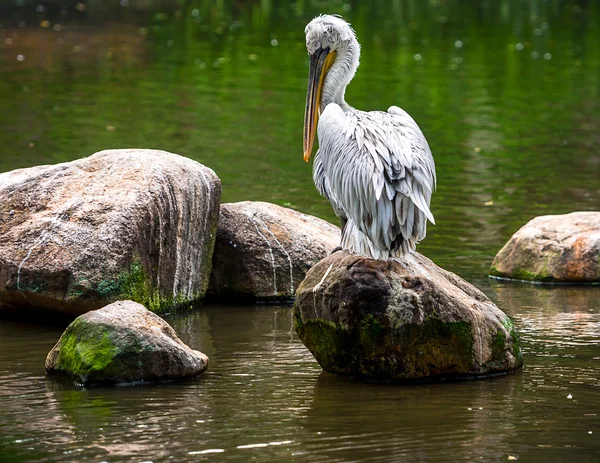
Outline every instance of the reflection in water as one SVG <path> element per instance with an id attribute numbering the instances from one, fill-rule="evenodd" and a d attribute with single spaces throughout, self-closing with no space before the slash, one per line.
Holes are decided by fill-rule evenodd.
<path id="1" fill-rule="evenodd" d="M 599 341 L 600 308 L 576 293 L 578 288 L 524 288 L 525 297 L 520 303 L 512 285 L 494 284 L 498 303 L 510 312 L 522 334 L 526 365 L 522 372 L 489 380 L 405 385 L 376 385 L 324 373 L 293 333 L 289 307 L 204 307 L 193 313 L 172 316 L 169 320 L 187 344 L 210 354 L 210 369 L 204 377 L 186 382 L 144 386 L 82 389 L 43 377 L 43 359 L 60 332 L 5 321 L 0 326 L 4 350 L 0 352 L 0 448 L 10 455 L 36 456 L 40 461 L 160 461 L 164 460 L 193 461 L 213 450 L 222 453 L 219 461 L 239 461 L 254 457 L 258 461 L 439 461 L 504 461 L 511 455 L 534 461 L 597 461 L 600 449 L 593 435 L 600 432 L 597 395 L 600 385 L 600 358 Z M 580 301 L 587 309 L 560 309 L 565 300 Z M 580 322 L 560 318 L 560 314 L 581 316 Z M 18 353 L 24 343 L 33 346 L 26 355 Z M 551 299 L 559 305 L 538 304 Z"/>
<path id="2" fill-rule="evenodd" d="M 573 345 L 594 345 L 600 341 L 600 288 L 595 286 L 557 285 L 536 285 L 517 282 L 501 282 L 493 281 L 492 288 L 499 305 L 506 312 L 521 321 L 521 332 L 526 333 L 531 331 L 537 334 L 542 333 L 549 338 L 556 338 L 557 342 L 565 342 L 564 346 Z"/>
<path id="3" fill-rule="evenodd" d="M 523 223 L 537 215 L 595 209 L 600 202 L 600 117 L 600 3 L 574 0 L 422 1 L 305 1 L 301 2 L 176 0 L 0 3 L 0 170 L 71 160 L 106 148 L 149 147 L 175 151 L 211 166 L 223 181 L 223 201 L 267 200 L 336 221 L 329 204 L 314 190 L 310 167 L 301 161 L 301 137 L 307 66 L 303 30 L 309 19 L 322 12 L 343 14 L 356 29 L 363 48 L 362 68 L 346 92 L 349 103 L 368 110 L 400 105 L 418 121 L 433 149 L 439 185 L 431 207 L 438 222 L 418 249 L 441 266 L 473 282 L 512 316 L 522 335 L 526 366 L 522 372 L 488 381 L 380 387 L 324 374 L 291 330 L 290 308 L 202 307 L 196 313 L 169 318 L 184 341 L 210 356 L 208 375 L 195 381 L 142 387 L 82 389 L 44 378 L 44 357 L 61 334 L 60 328 L 0 321 L 0 461 L 177 461 L 436 461 L 506 461 L 509 455 L 528 461 L 600 462 L 600 338 L 600 287 L 543 287 L 492 281 L 485 277 L 494 254 Z"/>
<path id="4" fill-rule="evenodd" d="M 506 442 L 517 434 L 516 427 L 511 421 L 515 415 L 514 403 L 519 401 L 518 387 L 522 382 L 522 376 L 518 374 L 486 381 L 423 384 L 401 387 L 364 384 L 322 373 L 319 378 L 310 410 L 305 420 L 305 428 L 319 436 L 308 446 L 307 453 L 317 452 L 328 456 L 328 461 L 338 461 L 335 455 L 352 454 L 356 461 L 400 461 L 406 459 L 413 461 L 471 461 L 482 458 L 488 461 L 502 457 L 508 450 L 517 451 Z M 453 449 L 451 455 L 443 456 L 449 446 Z"/>
<path id="5" fill-rule="evenodd" d="M 600 443 L 597 439 L 597 430 L 600 425 L 600 407 L 596 399 L 600 386 L 600 309 L 599 288 L 592 286 L 533 285 L 514 282 L 495 281 L 492 286 L 497 303 L 515 319 L 525 346 L 524 355 L 528 360 L 525 372 L 530 379 L 523 384 L 524 408 L 528 413 L 526 422 L 542 448 L 589 449 L 589 462 L 600 456 Z M 564 458 L 571 459 L 570 453 L 566 453 Z M 555 455 L 549 449 L 547 455 Z"/>

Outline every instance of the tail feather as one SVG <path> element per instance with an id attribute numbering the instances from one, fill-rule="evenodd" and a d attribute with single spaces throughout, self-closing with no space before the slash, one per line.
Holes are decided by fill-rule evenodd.
<path id="1" fill-rule="evenodd" d="M 405 239 L 400 235 L 392 242 L 390 247 L 384 249 L 375 245 L 371 239 L 357 227 L 355 223 L 352 219 L 348 219 L 343 231 L 341 245 L 342 249 L 347 250 L 357 255 L 380 260 L 387 260 L 392 257 L 401 257 L 415 250 L 417 241 L 413 238 L 409 239 Z"/>
<path id="2" fill-rule="evenodd" d="M 398 223 L 391 227 L 392 233 L 396 237 L 392 240 L 386 233 L 384 241 L 381 236 L 376 236 L 376 241 L 371 240 L 367 234 L 362 231 L 356 224 L 353 219 L 349 218 L 343 230 L 342 235 L 341 248 L 360 256 L 367 257 L 379 260 L 387 260 L 392 257 L 401 257 L 414 251 L 419 241 L 424 238 L 426 231 L 426 225 L 427 219 L 425 213 L 415 206 L 410 201 L 408 209 L 407 220 L 405 224 L 401 225 Z"/>

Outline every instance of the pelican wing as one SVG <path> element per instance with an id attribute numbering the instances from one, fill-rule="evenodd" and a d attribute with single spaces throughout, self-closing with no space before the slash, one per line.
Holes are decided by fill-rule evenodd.
<path id="1" fill-rule="evenodd" d="M 429 208 L 430 200 L 436 182 L 434 161 L 429 147 L 421 131 L 413 119 L 403 109 L 393 106 L 386 112 L 364 112 L 353 109 L 345 112 L 336 104 L 329 104 L 324 111 L 318 125 L 320 165 L 326 182 L 327 195 L 334 206 L 334 200 L 348 218 L 348 225 L 342 238 L 342 247 L 357 253 L 380 259 L 403 254 L 415 248 L 417 242 L 425 237 L 427 218 L 434 224 L 434 219 Z"/>
<path id="2" fill-rule="evenodd" d="M 346 213 L 334 194 L 331 191 L 331 187 L 329 184 L 329 180 L 325 173 L 320 148 L 316 153 L 313 165 L 313 180 L 316 187 L 320 194 L 328 200 L 329 200 L 337 217 L 340 219 L 343 225 L 346 220 Z"/>

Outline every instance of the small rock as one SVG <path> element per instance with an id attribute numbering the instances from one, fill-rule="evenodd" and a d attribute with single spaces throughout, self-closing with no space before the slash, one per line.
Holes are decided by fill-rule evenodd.
<path id="1" fill-rule="evenodd" d="M 170 380 L 198 376 L 206 371 L 208 364 L 208 358 L 205 354 L 191 349 L 180 340 L 171 326 L 161 318 L 148 310 L 143 306 L 132 301 L 119 301 L 97 310 L 91 311 L 75 319 L 67 328 L 46 358 L 46 371 L 50 374 L 65 375 L 75 380 L 76 384 L 125 383 Z"/>
<path id="2" fill-rule="evenodd" d="M 294 319 L 297 333 L 324 370 L 335 373 L 385 381 L 482 376 L 514 370 L 522 366 L 522 357 L 518 336 L 509 317 L 500 310 L 480 291 L 459 277 L 438 267 L 428 259 L 416 252 L 401 259 L 381 261 L 359 257 L 344 251 L 339 251 L 322 260 L 310 270 L 298 290 L 294 307 Z"/>
<path id="3" fill-rule="evenodd" d="M 207 295 L 215 299 L 247 302 L 291 299 L 309 269 L 333 250 L 340 243 L 340 229 L 321 219 L 270 203 L 246 201 L 221 205 L 210 283 Z"/>
<path id="4" fill-rule="evenodd" d="M 499 277 L 529 281 L 586 283 L 600 282 L 600 212 L 575 212 L 570 214 L 550 216 L 542 216 L 534 218 L 514 234 L 508 242 L 498 253 L 493 260 L 490 275 Z"/>
<path id="5" fill-rule="evenodd" d="M 63 313 L 73 317 L 120 299 L 131 299 L 145 304 L 153 310 L 162 310 L 177 304 L 202 298 L 207 288 L 216 232 L 221 182 L 212 170 L 190 159 L 163 151 L 147 150 L 109 150 L 97 153 L 90 157 L 56 165 L 33 167 L 0 174 L 0 313 L 24 313 L 32 309 L 44 313 Z"/>

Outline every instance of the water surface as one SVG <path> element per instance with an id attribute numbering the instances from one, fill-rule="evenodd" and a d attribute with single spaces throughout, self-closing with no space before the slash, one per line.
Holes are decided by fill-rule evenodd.
<path id="1" fill-rule="evenodd" d="M 506 461 L 510 455 L 525 461 L 566 461 L 593 462 L 599 459 L 600 408 L 597 401 L 600 384 L 600 308 L 588 309 L 593 295 L 576 288 L 547 289 L 528 287 L 516 291 L 512 285 L 494 285 L 495 293 L 521 329 L 526 365 L 522 372 L 489 380 L 395 386 L 364 383 L 322 372 L 311 355 L 291 331 L 291 315 L 288 307 L 205 307 L 193 314 L 169 318 L 185 342 L 210 356 L 209 373 L 197 380 L 156 386 L 82 389 L 44 378 L 43 359 L 59 335 L 61 330 L 3 321 L 0 327 L 3 348 L 0 354 L 0 451 L 8 461 L 30 460 L 43 461 L 203 461 L 305 461 L 316 462 L 369 461 Z"/>

